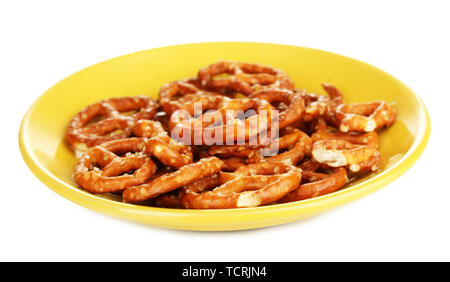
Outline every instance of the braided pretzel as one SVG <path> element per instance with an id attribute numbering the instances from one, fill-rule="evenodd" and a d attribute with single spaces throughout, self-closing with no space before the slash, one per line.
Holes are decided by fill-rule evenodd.
<path id="1" fill-rule="evenodd" d="M 293 90 L 294 86 L 292 81 L 287 74 L 280 70 L 271 67 L 263 66 L 256 64 L 236 62 L 226 61 L 221 61 L 210 65 L 199 70 L 198 75 L 198 79 L 203 86 L 214 91 L 232 91 L 241 93 L 248 95 L 256 91 L 266 88 L 277 88 Z M 217 78 L 214 77 L 222 74 L 229 74 L 229 76 Z"/>
<path id="2" fill-rule="evenodd" d="M 156 165 L 150 158 L 142 153 L 142 149 L 144 140 L 136 138 L 113 140 L 91 148 L 87 150 L 76 166 L 73 177 L 76 182 L 83 188 L 92 193 L 103 193 L 120 191 L 126 188 L 146 182 L 156 172 Z M 126 173 L 134 170 L 133 174 Z"/>
<path id="3" fill-rule="evenodd" d="M 130 187 L 123 191 L 123 200 L 126 202 L 140 202 L 160 195 L 171 191 L 206 177 L 216 173 L 222 169 L 222 161 L 215 157 L 210 157 L 199 160 L 198 162 L 186 165 L 178 169 L 177 171 L 160 176 L 152 179 L 147 183 Z"/>
<path id="4" fill-rule="evenodd" d="M 309 183 L 302 184 L 296 189 L 285 196 L 279 202 L 283 203 L 297 201 L 315 197 L 331 193 L 336 191 L 344 186 L 348 181 L 347 177 L 347 173 L 345 168 L 339 167 L 341 168 L 335 168 L 332 173 L 328 174 L 309 172 L 304 171 L 301 178 L 310 181 Z"/>
<path id="5" fill-rule="evenodd" d="M 192 163 L 193 155 L 191 148 L 169 137 L 167 133 L 159 122 L 150 120 L 141 120 L 136 123 L 133 129 L 134 134 L 139 137 L 145 137 L 150 139 L 146 140 L 144 151 L 149 154 L 154 156 L 164 164 L 175 168 L 179 168 L 187 164 Z"/>
<path id="6" fill-rule="evenodd" d="M 292 166 L 277 163 L 272 165 L 272 172 L 267 171 L 267 166 L 260 171 L 265 175 L 244 175 L 247 170 L 243 169 L 233 178 L 211 191 L 200 193 L 187 189 L 184 190 L 184 194 L 182 201 L 186 208 L 205 209 L 220 209 L 244 207 L 253 207 L 268 204 L 276 201 L 291 191 L 297 188 L 301 180 L 301 170 Z M 253 172 L 258 173 L 260 166 L 254 166 L 248 170 L 249 173 Z"/>
<path id="7" fill-rule="evenodd" d="M 131 135 L 132 129 L 135 122 L 141 119 L 151 119 L 156 112 L 157 106 L 155 101 L 150 98 L 143 96 L 136 96 L 132 97 L 114 98 L 104 100 L 86 107 L 79 112 L 70 122 L 66 134 L 66 138 L 73 148 L 81 151 L 85 151 L 90 147 L 112 140 L 127 138 Z M 96 122 L 90 123 L 94 118 L 101 116 L 105 118 Z M 129 111 L 138 111 L 131 115 L 121 114 Z"/>
<path id="8" fill-rule="evenodd" d="M 388 102 L 379 101 L 379 102 L 352 104 L 342 104 L 337 106 L 334 112 L 340 131 L 345 132 L 353 131 L 360 132 L 370 132 L 380 128 L 389 126 L 396 120 L 396 113 L 392 106 Z"/>

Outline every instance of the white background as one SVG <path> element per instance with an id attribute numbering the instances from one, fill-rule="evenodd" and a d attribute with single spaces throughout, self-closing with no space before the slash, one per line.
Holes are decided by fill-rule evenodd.
<path id="1" fill-rule="evenodd" d="M 444 1 L 311 1 L 307 4 L 273 0 L 269 1 L 189 1 L 177 2 L 163 1 L 159 3 L 123 1 L 53 1 L 2 1 L 0 5 L 0 79 L 2 134 L 0 224 L 0 261 L 95 261 L 99 260 L 152 261 L 297 261 L 450 260 L 450 203 L 448 131 L 450 95 L 449 90 L 449 8 Z M 28 108 L 37 97 L 55 83 L 74 72 L 95 63 L 127 53 L 168 45 L 207 41 L 249 41 L 279 43 L 311 47 L 335 52 L 368 62 L 399 78 L 422 97 L 431 115 L 432 133 L 428 147 L 417 163 L 403 176 L 383 189 L 362 199 L 306 220 L 275 227 L 247 231 L 207 233 L 176 231 L 151 227 L 109 217 L 76 205 L 51 191 L 32 174 L 21 158 L 17 141 L 20 121 Z"/>

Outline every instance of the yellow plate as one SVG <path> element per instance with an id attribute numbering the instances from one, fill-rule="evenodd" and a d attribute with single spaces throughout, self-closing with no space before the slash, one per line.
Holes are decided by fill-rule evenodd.
<path id="1" fill-rule="evenodd" d="M 398 177 L 411 167 L 423 151 L 429 138 L 430 122 L 426 109 L 418 96 L 398 80 L 386 73 L 365 63 L 343 56 L 323 51 L 300 47 L 271 44 L 236 42 L 220 42 L 180 45 L 148 50 L 123 56 L 94 65 L 76 73 L 58 83 L 38 98 L 23 118 L 19 136 L 20 148 L 25 161 L 35 175 L 44 183 L 56 192 L 74 202 L 91 209 L 114 216 L 147 224 L 170 228 L 193 230 L 233 230 L 257 228 L 285 223 L 305 218 L 356 199 L 383 187 Z M 383 100 L 394 102 L 399 117 L 393 126 L 380 134 L 380 150 L 384 160 L 380 171 L 364 178 L 335 193 L 299 202 L 233 210 L 176 210 L 127 204 L 112 196 L 99 196 L 88 193 L 78 188 L 71 177 L 76 161 L 74 154 L 65 143 L 64 136 L 66 127 L 70 119 L 84 106 L 105 98 L 143 94 L 156 98 L 162 84 L 173 80 L 195 76 L 198 69 L 220 59 L 237 60 L 270 65 L 285 71 L 294 79 L 296 87 L 304 88 L 316 93 L 323 93 L 319 83 L 327 82 L 337 86 L 344 94 L 345 102 L 357 102 Z"/>

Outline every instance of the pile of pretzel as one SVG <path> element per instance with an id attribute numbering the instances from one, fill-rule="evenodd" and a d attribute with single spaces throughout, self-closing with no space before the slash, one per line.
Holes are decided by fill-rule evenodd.
<path id="1" fill-rule="evenodd" d="M 65 138 L 74 150 L 81 153 L 73 175 L 75 182 L 90 193 L 115 193 L 121 195 L 124 202 L 170 208 L 211 209 L 239 208 L 297 201 L 328 194 L 342 188 L 348 180 L 378 170 L 381 158 L 378 148 L 377 130 L 390 126 L 396 118 L 396 112 L 388 102 L 379 101 L 370 103 L 346 104 L 342 95 L 334 86 L 327 84 L 321 85 L 328 95 L 318 95 L 295 88 L 292 79 L 282 70 L 251 63 L 220 61 L 199 70 L 197 77 L 170 82 L 162 86 L 157 100 L 144 96 L 110 98 L 85 107 L 70 121 Z M 250 115 L 238 114 L 250 110 L 254 112 Z M 201 112 L 195 110 L 200 104 Z M 175 138 L 173 132 L 181 133 Z"/>

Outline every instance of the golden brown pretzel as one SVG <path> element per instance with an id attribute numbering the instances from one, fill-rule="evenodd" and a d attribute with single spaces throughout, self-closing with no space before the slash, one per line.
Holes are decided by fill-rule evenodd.
<path id="1" fill-rule="evenodd" d="M 348 181 L 346 169 L 341 167 L 342 168 L 335 168 L 332 173 L 328 174 L 315 173 L 307 172 L 301 176 L 309 179 L 309 183 L 302 184 L 296 189 L 285 196 L 279 201 L 282 203 L 297 201 L 315 197 L 331 193 L 343 187 Z"/>
<path id="2" fill-rule="evenodd" d="M 327 113 L 330 109 L 330 100 L 327 96 L 312 94 L 314 93 L 308 93 L 304 91 L 296 91 L 301 95 L 305 102 L 305 108 L 303 116 L 303 121 L 307 122 L 320 117 Z"/>
<path id="3" fill-rule="evenodd" d="M 312 150 L 312 155 L 315 161 L 325 164 L 332 167 L 349 166 L 356 165 L 362 162 L 366 161 L 374 155 L 378 151 L 374 147 L 365 145 L 361 145 L 353 144 L 344 140 L 320 140 L 313 143 Z"/>
<path id="4" fill-rule="evenodd" d="M 349 132 L 351 133 L 334 132 L 329 129 L 325 123 L 323 119 L 319 119 L 316 126 L 317 131 L 313 133 L 311 137 L 314 142 L 321 140 L 339 140 L 347 142 L 353 144 L 360 145 L 360 152 L 366 147 L 372 147 L 373 154 L 368 157 L 367 156 L 359 162 L 356 162 L 347 164 L 348 168 L 353 172 L 361 172 L 374 171 L 378 169 L 381 158 L 381 154 L 374 149 L 378 149 L 378 136 L 376 131 L 364 133 Z"/>
<path id="5" fill-rule="evenodd" d="M 287 108 L 278 115 L 278 128 L 282 129 L 291 124 L 297 121 L 301 120 L 304 113 L 305 107 L 305 102 L 300 92 L 295 92 L 285 89 L 262 89 L 264 90 L 257 91 L 248 96 L 251 98 L 256 98 L 263 99 L 267 101 L 272 104 L 275 102 L 280 102 L 285 104 Z"/>
<path id="6" fill-rule="evenodd" d="M 130 139 L 113 140 L 91 148 L 86 152 L 79 161 L 75 169 L 73 177 L 76 182 L 84 189 L 92 193 L 103 193 L 120 191 L 126 188 L 136 185 L 144 183 L 156 172 L 156 164 L 146 155 L 142 151 L 144 140 L 136 138 L 128 138 Z M 134 170 L 132 174 L 127 173 Z"/>
<path id="7" fill-rule="evenodd" d="M 349 170 L 354 173 L 361 173 L 372 172 L 376 171 L 379 167 L 381 162 L 381 154 L 377 151 L 375 151 L 373 155 L 366 160 L 360 162 L 349 166 Z"/>
<path id="8" fill-rule="evenodd" d="M 370 132 L 380 128 L 389 126 L 396 120 L 396 113 L 392 106 L 389 103 L 382 101 L 377 102 L 353 104 L 342 104 L 337 106 L 334 113 L 340 131 L 345 132 L 349 132 L 353 131 L 360 132 Z"/>
<path id="9" fill-rule="evenodd" d="M 260 132 L 265 132 L 271 125 L 272 115 L 274 108 L 266 100 L 254 98 L 246 98 L 244 99 L 225 99 L 220 105 L 218 110 L 209 112 L 197 117 L 186 116 L 184 111 L 175 111 L 169 124 L 172 136 L 183 140 L 183 143 L 188 143 L 196 145 L 211 145 L 219 143 L 225 144 L 229 142 L 241 141 L 245 141 L 258 136 Z M 257 114 L 242 119 L 238 116 L 252 111 Z"/>
<path id="10" fill-rule="evenodd" d="M 123 200 L 126 202 L 140 202 L 152 198 L 179 188 L 186 185 L 214 174 L 220 171 L 222 167 L 222 161 L 215 157 L 209 157 L 199 160 L 198 162 L 186 165 L 178 169 L 177 171 L 160 176 L 152 179 L 147 183 L 127 188 L 123 193 Z"/>
<path id="11" fill-rule="evenodd" d="M 231 179 L 213 190 L 200 193 L 190 190 L 185 190 L 182 201 L 186 208 L 205 209 L 220 209 L 246 207 L 253 207 L 268 204 L 276 201 L 299 186 L 301 179 L 301 170 L 292 166 L 277 163 L 272 165 L 272 175 L 266 170 L 268 167 L 254 166 L 248 170 L 242 170 Z M 262 175 L 256 175 L 259 172 L 265 173 Z M 255 175 L 250 175 L 253 171 Z"/>
<path id="12" fill-rule="evenodd" d="M 237 62 L 227 61 L 220 61 L 210 65 L 199 70 L 197 78 L 204 87 L 216 91 L 232 91 L 242 93 L 248 95 L 256 91 L 266 88 L 277 88 L 293 90 L 294 86 L 293 82 L 285 72 L 271 67 L 263 66 L 257 64 Z M 217 78 L 214 77 L 223 74 L 227 74 L 230 76 Z"/>
<path id="13" fill-rule="evenodd" d="M 73 148 L 84 152 L 88 148 L 111 140 L 122 139 L 130 136 L 135 122 L 142 119 L 151 119 L 157 111 L 157 103 L 149 97 L 141 96 L 136 96 L 132 97 L 111 98 L 90 105 L 81 110 L 69 123 L 66 134 L 66 138 Z M 104 117 L 100 121 L 92 122 L 95 117 Z M 129 111 L 137 111 L 131 115 L 121 114 Z"/>
<path id="14" fill-rule="evenodd" d="M 355 144 L 371 146 L 378 149 L 378 135 L 375 131 L 364 133 L 356 132 L 352 132 L 346 133 L 335 131 L 330 130 L 326 124 L 323 119 L 319 119 L 316 126 L 316 130 L 311 136 L 313 142 L 320 140 L 343 140 Z"/>
<path id="15" fill-rule="evenodd" d="M 316 171 L 321 165 L 321 164 L 317 162 L 313 159 L 309 159 L 298 165 L 298 167 L 302 169 L 304 171 L 302 172 L 311 171 Z"/>
<path id="16" fill-rule="evenodd" d="M 194 108 L 196 104 L 204 111 L 206 110 L 217 109 L 220 102 L 227 98 L 223 94 L 199 89 L 196 85 L 196 81 L 192 79 L 187 80 L 180 80 L 171 82 L 166 84 L 161 87 L 158 100 L 165 112 L 170 115 L 177 110 L 186 110 L 189 114 L 194 115 Z"/>
<path id="17" fill-rule="evenodd" d="M 160 160 L 164 164 L 175 168 L 179 168 L 187 164 L 192 163 L 193 159 L 193 154 L 190 147 L 171 138 L 159 122 L 151 120 L 141 120 L 136 123 L 133 129 L 134 134 L 139 137 L 146 137 L 146 139 L 144 151 Z"/>
<path id="18" fill-rule="evenodd" d="M 233 157 L 229 157 L 231 158 L 222 158 L 222 159 L 224 163 L 222 169 L 224 171 L 232 172 L 236 170 L 241 167 L 245 166 L 246 165 L 245 160 L 245 158 Z"/>
<path id="19" fill-rule="evenodd" d="M 330 84 L 326 83 L 322 83 L 321 85 L 323 89 L 327 92 L 328 96 L 321 95 L 317 95 L 313 93 L 309 93 L 304 90 L 296 90 L 296 93 L 298 93 L 302 96 L 305 101 L 305 109 L 303 117 L 303 121 L 307 122 L 319 118 L 324 117 L 332 124 L 336 123 L 334 115 L 334 111 L 337 106 L 343 103 L 343 95 L 337 88 Z"/>
<path id="20" fill-rule="evenodd" d="M 154 205 L 158 207 L 167 208 L 168 208 L 184 209 L 184 206 L 180 198 L 179 194 L 180 190 L 175 190 L 170 192 L 169 192 L 156 197 L 154 200 Z"/>

